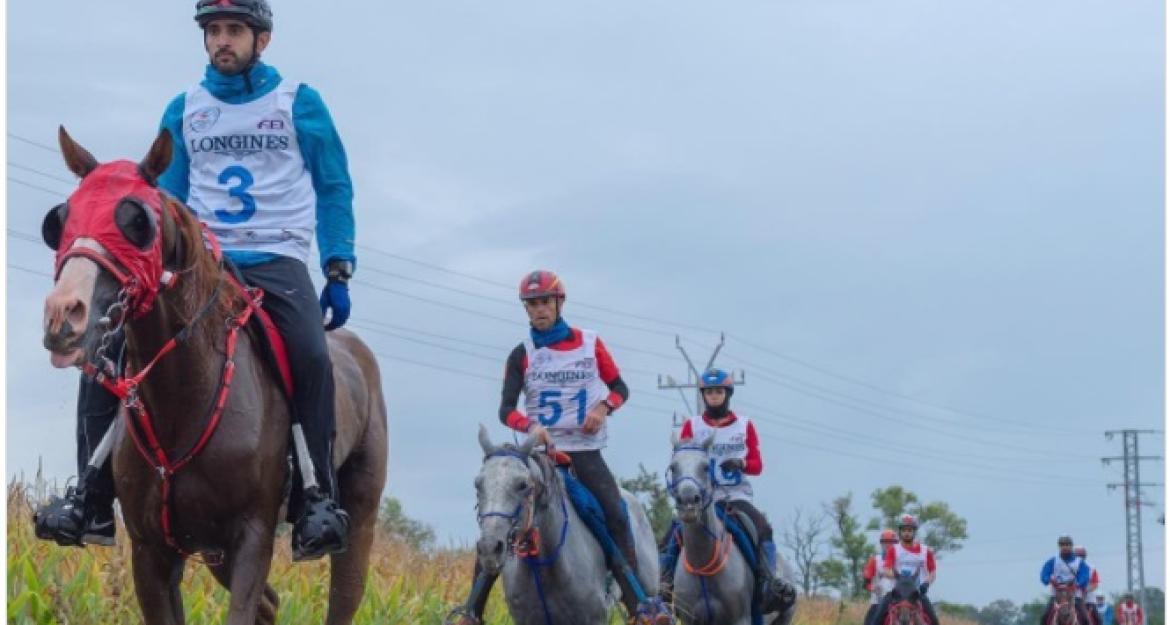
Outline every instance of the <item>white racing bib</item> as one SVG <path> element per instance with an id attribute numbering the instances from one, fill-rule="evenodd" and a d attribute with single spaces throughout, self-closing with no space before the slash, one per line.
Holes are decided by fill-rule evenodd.
<path id="1" fill-rule="evenodd" d="M 298 259 L 308 264 L 311 240 L 316 226 L 316 194 L 298 142 L 291 109 L 300 84 L 285 79 L 271 92 L 251 102 L 240 104 L 229 104 L 217 99 L 200 84 L 186 92 L 183 120 L 183 138 L 190 161 L 188 203 L 216 236 L 225 250 L 269 252 Z"/>
<path id="2" fill-rule="evenodd" d="M 713 495 L 714 501 L 741 500 L 751 501 L 753 497 L 752 487 L 742 471 L 727 472 L 721 469 L 720 465 L 728 459 L 737 458 L 746 460 L 748 450 L 747 445 L 747 428 L 748 420 L 738 416 L 734 422 L 724 427 L 712 427 L 705 422 L 702 416 L 695 416 L 690 418 L 690 423 L 693 440 L 700 443 L 713 435 L 714 439 L 709 455 L 714 461 L 714 474 L 716 485 Z"/>
<path id="3" fill-rule="evenodd" d="M 564 351 L 551 349 L 547 347 L 536 348 L 530 338 L 524 341 L 528 364 L 524 384 L 526 416 L 547 428 L 556 446 L 565 451 L 583 451 L 604 449 L 607 437 L 607 428 L 604 420 L 601 429 L 590 435 L 581 429 L 588 411 L 606 398 L 609 392 L 608 386 L 601 380 L 596 354 L 597 334 L 582 329 L 582 345 L 576 349 Z"/>

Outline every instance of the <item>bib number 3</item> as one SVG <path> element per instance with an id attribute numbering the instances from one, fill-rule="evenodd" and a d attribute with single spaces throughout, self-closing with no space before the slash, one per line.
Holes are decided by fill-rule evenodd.
<path id="1" fill-rule="evenodd" d="M 254 183 L 254 178 L 248 169 L 238 165 L 233 165 L 224 169 L 218 177 L 218 182 L 223 185 L 228 185 L 235 181 L 234 185 L 229 186 L 227 190 L 230 197 L 238 199 L 242 207 L 238 210 L 218 209 L 214 211 L 217 218 L 223 222 L 233 224 L 243 223 L 252 218 L 256 211 L 256 201 L 247 191 Z"/>

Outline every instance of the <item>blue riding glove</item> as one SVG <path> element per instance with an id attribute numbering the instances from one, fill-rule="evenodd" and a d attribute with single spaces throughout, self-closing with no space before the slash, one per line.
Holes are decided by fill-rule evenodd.
<path id="1" fill-rule="evenodd" d="M 326 267 L 327 282 L 320 296 L 320 304 L 323 317 L 332 311 L 324 330 L 329 331 L 342 327 L 349 318 L 351 306 L 348 290 L 348 280 L 352 276 L 353 264 L 348 261 L 330 260 Z"/>

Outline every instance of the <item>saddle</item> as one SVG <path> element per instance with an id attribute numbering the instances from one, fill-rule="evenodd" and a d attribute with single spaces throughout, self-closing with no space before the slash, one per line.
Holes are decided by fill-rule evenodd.
<path id="1" fill-rule="evenodd" d="M 246 301 L 253 311 L 249 324 L 259 339 L 264 359 L 275 369 L 282 387 L 287 397 L 292 398 L 294 389 L 287 349 L 284 339 L 272 318 L 257 301 L 255 294 L 263 297 L 262 289 L 248 285 L 240 271 L 224 256 L 223 262 L 234 285 L 243 294 Z"/>

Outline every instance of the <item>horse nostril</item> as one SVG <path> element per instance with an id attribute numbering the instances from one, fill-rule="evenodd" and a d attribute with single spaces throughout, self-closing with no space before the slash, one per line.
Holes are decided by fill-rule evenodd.
<path id="1" fill-rule="evenodd" d="M 84 302 L 77 300 L 70 305 L 67 310 L 65 318 L 72 328 L 76 330 L 81 330 L 85 328 L 88 320 L 88 312 L 87 307 Z"/>
<path id="2" fill-rule="evenodd" d="M 494 555 L 498 555 L 502 554 L 504 546 L 503 541 L 497 541 L 494 548 Z"/>

